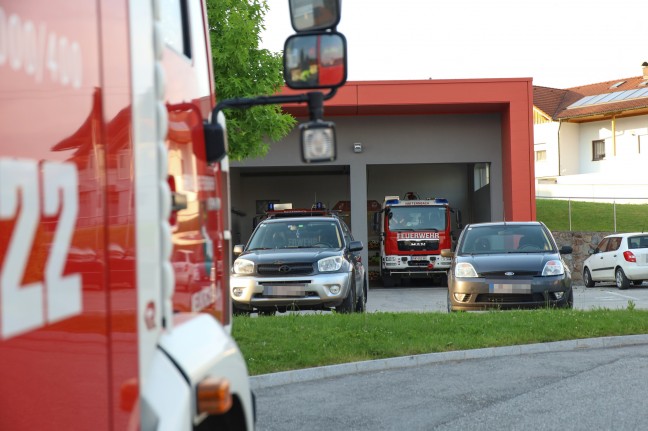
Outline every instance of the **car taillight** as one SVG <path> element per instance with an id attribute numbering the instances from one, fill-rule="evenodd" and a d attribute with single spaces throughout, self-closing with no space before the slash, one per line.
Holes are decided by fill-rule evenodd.
<path id="1" fill-rule="evenodd" d="M 630 251 L 624 251 L 623 253 L 624 259 L 628 262 L 635 262 L 636 264 L 636 256 Z"/>

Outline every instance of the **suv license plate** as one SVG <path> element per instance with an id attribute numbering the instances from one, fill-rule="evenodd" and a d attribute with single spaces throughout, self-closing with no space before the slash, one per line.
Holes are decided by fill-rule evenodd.
<path id="1" fill-rule="evenodd" d="M 267 296 L 296 297 L 304 296 L 305 292 L 304 286 L 265 286 L 264 291 L 264 295 Z"/>
<path id="2" fill-rule="evenodd" d="M 418 261 L 427 261 L 428 259 L 428 257 L 426 256 L 412 256 L 411 260 Z"/>

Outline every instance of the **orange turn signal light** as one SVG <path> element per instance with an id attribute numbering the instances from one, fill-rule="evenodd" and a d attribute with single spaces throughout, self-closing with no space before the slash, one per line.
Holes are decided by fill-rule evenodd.
<path id="1" fill-rule="evenodd" d="M 220 415 L 228 412 L 232 406 L 232 396 L 230 392 L 230 385 L 228 380 L 224 378 L 207 377 L 200 382 L 197 386 L 197 406 L 198 414 Z"/>

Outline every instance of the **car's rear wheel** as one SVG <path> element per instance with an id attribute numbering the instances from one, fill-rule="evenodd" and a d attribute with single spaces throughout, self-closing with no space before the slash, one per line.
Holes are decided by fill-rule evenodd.
<path id="1" fill-rule="evenodd" d="M 347 295 L 344 300 L 340 305 L 336 307 L 336 311 L 340 313 L 348 314 L 353 312 L 356 304 L 355 297 L 355 283 L 354 281 Z"/>
<path id="2" fill-rule="evenodd" d="M 592 278 L 591 274 L 588 268 L 585 268 L 583 272 L 583 280 L 586 287 L 591 288 L 589 287 L 594 287 L 595 283 Z"/>
<path id="3" fill-rule="evenodd" d="M 629 281 L 624 272 L 622 268 L 617 268 L 615 272 L 615 275 L 616 285 L 618 289 L 627 289 L 629 286 Z"/>

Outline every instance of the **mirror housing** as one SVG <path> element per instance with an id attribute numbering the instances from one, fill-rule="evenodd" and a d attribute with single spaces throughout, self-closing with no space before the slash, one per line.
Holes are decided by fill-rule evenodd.
<path id="1" fill-rule="evenodd" d="M 440 253 L 441 256 L 443 257 L 450 258 L 454 257 L 454 252 L 450 249 L 442 249 Z"/>
<path id="2" fill-rule="evenodd" d="M 340 20 L 340 0 L 289 0 L 289 7 L 292 27 L 297 32 L 306 32 L 333 29 L 337 26 Z"/>
<path id="3" fill-rule="evenodd" d="M 573 253 L 573 249 L 571 246 L 565 245 L 561 247 L 559 251 L 560 254 L 571 254 Z"/>
<path id="4" fill-rule="evenodd" d="M 376 212 L 373 214 L 372 225 L 372 230 L 375 232 L 379 232 L 380 230 L 380 222 L 381 212 Z"/>
<path id="5" fill-rule="evenodd" d="M 288 87 L 294 89 L 315 89 L 338 88 L 346 82 L 347 76 L 347 45 L 345 37 L 341 33 L 333 32 L 322 32 L 313 34 L 296 34 L 289 37 L 286 41 L 284 47 L 284 79 Z"/>
<path id="6" fill-rule="evenodd" d="M 225 116 L 222 112 L 218 112 L 216 118 L 216 122 L 204 122 L 203 126 L 205 146 L 206 159 L 208 163 L 216 163 L 223 159 L 228 150 L 228 139 Z"/>
<path id="7" fill-rule="evenodd" d="M 336 160 L 336 140 L 335 127 L 334 123 L 320 120 L 316 120 L 305 123 L 299 125 L 302 160 L 306 163 L 312 163 L 332 161 Z"/>
<path id="8" fill-rule="evenodd" d="M 235 245 L 233 249 L 233 254 L 234 256 L 238 256 L 243 253 L 244 245 L 242 244 L 237 244 L 239 245 Z"/>
<path id="9" fill-rule="evenodd" d="M 349 251 L 351 252 L 355 252 L 362 251 L 363 249 L 363 245 L 362 241 L 355 240 L 357 241 L 351 241 L 349 245 Z"/>

